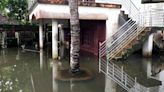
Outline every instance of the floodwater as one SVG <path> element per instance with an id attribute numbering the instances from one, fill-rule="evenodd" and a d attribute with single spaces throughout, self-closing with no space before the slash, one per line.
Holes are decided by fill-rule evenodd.
<path id="1" fill-rule="evenodd" d="M 64 56 L 64 58 L 60 62 L 54 61 L 51 59 L 51 55 L 50 50 L 39 53 L 37 52 L 25 51 L 21 49 L 13 48 L 10 48 L 6 49 L 0 49 L 0 92 L 104 92 L 105 84 L 104 75 L 99 73 L 98 72 L 98 62 L 96 58 L 92 58 L 95 57 L 91 55 L 87 55 L 87 57 L 81 59 L 81 67 L 89 70 L 93 73 L 94 77 L 93 79 L 85 81 L 77 81 L 79 82 L 71 81 L 62 81 L 56 80 L 54 79 L 55 75 L 55 72 L 56 68 L 62 68 L 68 69 L 69 67 L 69 60 L 68 56 Z M 58 65 L 60 67 L 55 67 Z"/>
<path id="2" fill-rule="evenodd" d="M 145 58 L 140 54 L 134 54 L 129 56 L 127 60 L 124 60 L 116 62 L 115 63 L 121 67 L 122 65 L 123 67 L 125 72 L 129 74 L 131 77 L 135 78 L 135 77 L 137 78 L 137 82 L 139 82 L 142 86 L 146 87 L 147 91 L 148 92 L 164 92 L 164 56 L 163 52 L 159 54 L 155 53 L 152 54 L 154 55 L 150 58 Z"/>
<path id="3" fill-rule="evenodd" d="M 69 69 L 69 55 L 64 54 L 64 58 L 59 61 L 53 61 L 51 58 L 51 50 L 41 51 L 42 52 L 25 51 L 21 49 L 13 48 L 9 48 L 7 49 L 0 49 L 0 92 L 126 92 L 125 90 L 118 86 L 118 85 L 108 78 L 104 76 L 104 74 L 98 72 L 98 58 L 87 53 L 82 53 L 80 57 L 80 62 L 81 68 L 87 69 L 93 73 L 94 77 L 93 79 L 84 81 L 63 81 L 55 80 L 56 72 L 57 69 Z M 153 90 L 156 90 L 154 91 L 147 91 L 150 92 L 164 92 L 164 85 L 160 86 L 156 86 L 156 80 L 164 81 L 164 72 L 162 67 L 164 62 L 162 61 L 161 57 L 153 57 L 153 59 L 143 59 L 139 54 L 135 54 L 130 56 L 127 60 L 116 62 L 119 66 L 124 66 L 124 70 L 128 73 L 133 77 L 137 77 L 139 82 L 149 87 L 149 86 L 153 86 Z M 70 52 L 67 50 L 65 50 L 66 53 Z"/>

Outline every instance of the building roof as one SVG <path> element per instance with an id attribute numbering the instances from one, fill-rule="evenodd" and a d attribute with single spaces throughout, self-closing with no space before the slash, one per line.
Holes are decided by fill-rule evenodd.
<path id="1" fill-rule="evenodd" d="M 8 17 L 1 14 L 0 15 L 0 25 L 5 25 L 3 24 L 10 25 L 18 25 L 19 23 L 17 21 L 9 19 Z"/>

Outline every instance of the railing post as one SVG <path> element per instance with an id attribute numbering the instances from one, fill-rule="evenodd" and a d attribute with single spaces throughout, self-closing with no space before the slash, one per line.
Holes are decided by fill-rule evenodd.
<path id="1" fill-rule="evenodd" d="M 121 79 L 122 83 L 124 80 L 124 78 L 123 80 L 124 76 L 123 65 L 121 68 Z"/>
<path id="2" fill-rule="evenodd" d="M 114 62 L 112 66 L 113 66 L 112 73 L 114 77 Z"/>
<path id="3" fill-rule="evenodd" d="M 101 71 L 101 48 L 100 50 L 101 46 L 101 42 L 99 42 L 99 74 Z"/>
<path id="4" fill-rule="evenodd" d="M 135 85 L 137 82 L 137 77 L 135 77 Z"/>
<path id="5" fill-rule="evenodd" d="M 130 5 L 129 8 L 129 15 L 131 15 L 131 2 L 130 0 L 128 5 Z"/>
<path id="6" fill-rule="evenodd" d="M 109 61 L 107 61 L 107 72 L 106 70 L 108 76 L 109 72 Z"/>
<path id="7" fill-rule="evenodd" d="M 125 74 L 125 86 L 127 86 L 127 74 Z"/>
<path id="8" fill-rule="evenodd" d="M 134 86 L 135 92 L 137 92 L 137 77 L 135 77 L 135 82 Z"/>

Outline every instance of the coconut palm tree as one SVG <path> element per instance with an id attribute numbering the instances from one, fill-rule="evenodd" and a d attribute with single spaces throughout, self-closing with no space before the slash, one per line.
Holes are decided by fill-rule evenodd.
<path id="1" fill-rule="evenodd" d="M 78 1 L 80 0 L 69 0 L 70 14 L 71 14 L 70 16 L 70 20 L 71 36 L 71 41 L 70 56 L 70 67 L 71 73 L 76 74 L 80 72 L 79 58 L 80 52 L 80 29 L 79 20 L 78 5 Z"/>

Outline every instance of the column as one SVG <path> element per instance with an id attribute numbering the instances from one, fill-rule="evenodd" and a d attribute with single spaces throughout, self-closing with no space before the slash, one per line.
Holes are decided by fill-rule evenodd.
<path id="1" fill-rule="evenodd" d="M 2 39 L 1 46 L 2 48 L 6 48 L 7 47 L 6 44 L 6 39 L 7 35 L 5 31 L 3 31 L 2 34 Z"/>
<path id="2" fill-rule="evenodd" d="M 143 44 L 142 51 L 142 53 L 144 57 L 151 57 L 152 56 L 153 44 L 153 38 L 154 34 L 153 33 L 148 37 L 147 41 Z"/>
<path id="3" fill-rule="evenodd" d="M 58 57 L 58 25 L 56 20 L 52 20 L 52 59 L 57 59 Z"/>
<path id="4" fill-rule="evenodd" d="M 43 26 L 41 22 L 39 25 L 39 45 L 40 49 L 43 49 Z"/>
<path id="5" fill-rule="evenodd" d="M 15 37 L 17 40 L 17 45 L 18 47 L 20 43 L 19 32 L 15 32 Z"/>

